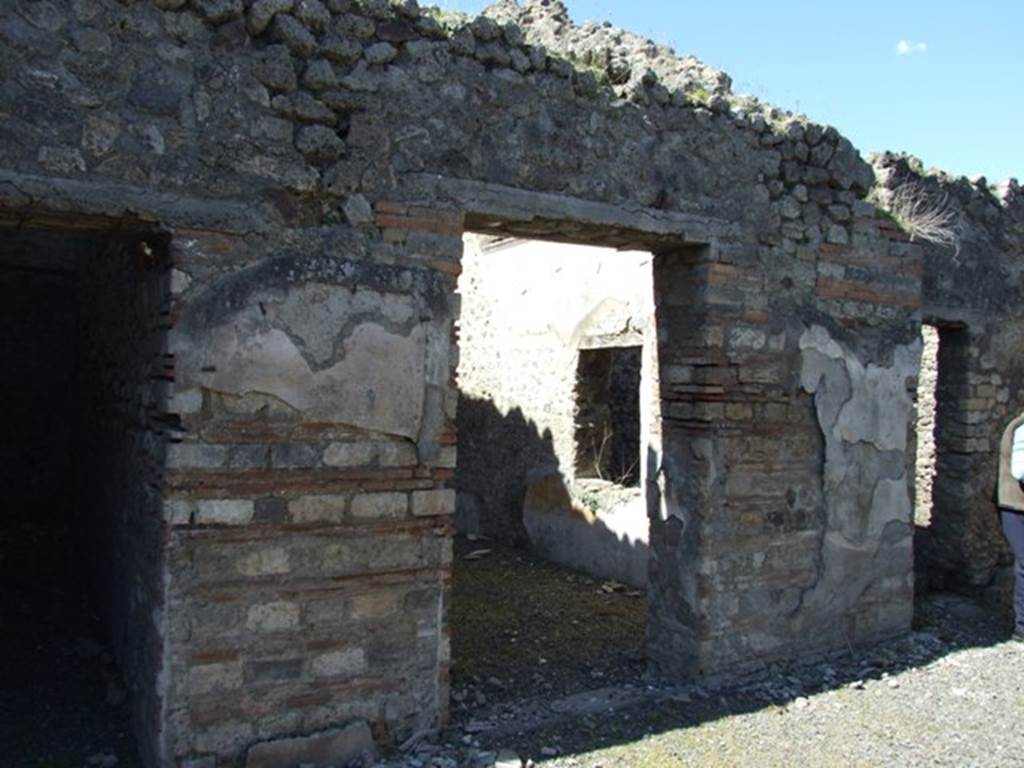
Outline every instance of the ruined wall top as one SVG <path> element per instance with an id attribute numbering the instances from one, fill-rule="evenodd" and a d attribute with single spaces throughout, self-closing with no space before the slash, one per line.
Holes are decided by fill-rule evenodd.
<path id="1" fill-rule="evenodd" d="M 473 19 L 419 8 L 414 0 L 50 0 L 17 2 L 0 10 L 0 102 L 10 107 L 0 134 L 0 168 L 52 177 L 101 179 L 208 198 L 263 199 L 270 219 L 366 222 L 366 205 L 345 200 L 358 191 L 373 200 L 397 188 L 401 175 L 431 173 L 665 209 L 722 208 L 711 200 L 728 198 L 725 214 L 749 210 L 752 196 L 764 202 L 782 198 L 786 188 L 819 186 L 863 196 L 873 183 L 871 169 L 837 131 L 733 94 L 728 76 L 611 25 L 574 25 L 561 2 L 531 0 L 522 6 L 506 0 Z"/>
<path id="2" fill-rule="evenodd" d="M 878 203 L 915 239 L 924 245 L 924 312 L 927 319 L 964 322 L 979 331 L 987 324 L 1017 318 L 1024 295 L 1024 194 L 1016 178 L 993 186 L 983 177 L 972 179 L 954 176 L 937 169 L 926 170 L 919 159 L 906 154 L 884 153 L 871 158 L 878 182 L 874 193 Z"/>

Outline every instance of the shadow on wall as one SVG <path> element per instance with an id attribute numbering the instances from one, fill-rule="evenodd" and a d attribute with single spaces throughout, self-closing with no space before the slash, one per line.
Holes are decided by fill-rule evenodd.
<path id="1" fill-rule="evenodd" d="M 456 527 L 460 533 L 480 535 L 529 548 L 546 559 L 599 576 L 641 588 L 647 583 L 648 535 L 647 505 L 641 490 L 598 480 L 577 481 L 577 486 L 571 489 L 560 467 L 549 429 L 541 433 L 534 422 L 526 418 L 517 406 L 504 415 L 491 401 L 460 394 L 457 424 L 459 445 L 455 482 L 457 494 Z"/>

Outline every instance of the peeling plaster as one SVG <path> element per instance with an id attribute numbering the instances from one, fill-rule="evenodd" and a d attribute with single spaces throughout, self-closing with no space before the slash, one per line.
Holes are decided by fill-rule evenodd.
<path id="1" fill-rule="evenodd" d="M 250 308 L 232 321 L 214 328 L 201 346 L 186 345 L 177 351 L 183 387 L 196 386 L 236 395 L 259 393 L 274 396 L 314 420 L 351 425 L 383 433 L 415 439 L 420 431 L 423 414 L 427 330 L 424 324 L 416 325 L 407 336 L 393 333 L 378 324 L 367 322 L 355 326 L 348 335 L 333 337 L 318 343 L 338 347 L 337 363 L 314 371 L 290 335 L 281 329 L 267 327 L 258 309 Z"/>
<path id="2" fill-rule="evenodd" d="M 813 603 L 839 603 L 846 611 L 855 609 L 858 601 L 874 582 L 886 575 L 879 570 L 879 562 L 906 557 L 906 573 L 911 573 L 912 508 L 906 471 L 908 436 L 914 406 L 906 382 L 917 374 L 922 346 L 920 340 L 894 348 L 891 366 L 865 364 L 833 338 L 824 327 L 814 326 L 805 331 L 798 342 L 802 353 L 801 386 L 813 395 L 818 420 L 825 442 L 824 490 L 825 524 L 821 544 L 818 580 L 805 591 L 800 605 L 806 607 Z"/>

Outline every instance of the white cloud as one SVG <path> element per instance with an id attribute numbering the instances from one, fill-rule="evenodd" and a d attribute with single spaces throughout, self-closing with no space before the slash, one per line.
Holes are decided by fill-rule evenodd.
<path id="1" fill-rule="evenodd" d="M 904 39 L 901 39 L 896 46 L 896 53 L 901 56 L 912 54 L 923 54 L 927 52 L 927 43 L 923 42 L 916 42 Z"/>

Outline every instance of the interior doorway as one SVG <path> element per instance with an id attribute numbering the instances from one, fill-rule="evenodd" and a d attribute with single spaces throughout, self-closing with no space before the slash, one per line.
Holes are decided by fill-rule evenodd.
<path id="1" fill-rule="evenodd" d="M 161 257 L 152 240 L 69 231 L 0 228 L 0 391 L 8 413 L 6 428 L 0 432 L 0 468 L 7 501 L 0 519 L 0 682 L 3 754 L 19 765 L 82 765 L 92 758 L 97 764 L 138 765 L 138 754 L 132 734 L 132 685 L 150 673 L 152 630 L 147 616 L 158 603 L 143 574 L 158 567 L 160 508 L 158 498 L 159 430 L 149 421 L 158 410 L 166 307 Z"/>
<path id="2" fill-rule="evenodd" d="M 661 429 L 651 253 L 469 233 L 465 239 L 458 334 L 459 438 L 454 592 L 450 624 L 452 636 L 452 709 L 455 720 L 513 699 L 560 696 L 635 679 L 644 667 L 648 530 L 644 456 Z"/>
<path id="3" fill-rule="evenodd" d="M 965 534 L 963 506 L 973 493 L 970 461 L 965 460 L 962 448 L 965 421 L 969 408 L 970 385 L 968 373 L 969 335 L 964 325 L 931 320 L 922 325 L 922 361 L 918 380 L 917 401 L 914 526 L 915 530 L 915 572 L 918 592 L 953 588 L 963 582 L 962 541 Z"/>

